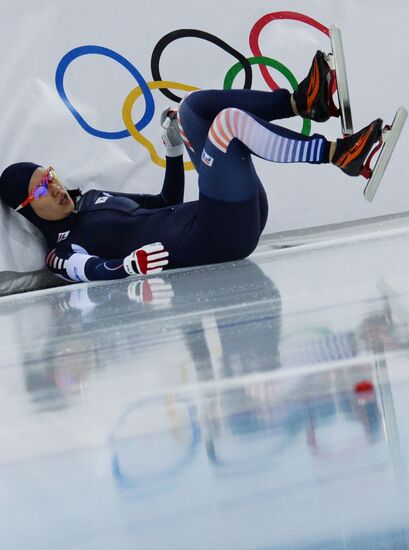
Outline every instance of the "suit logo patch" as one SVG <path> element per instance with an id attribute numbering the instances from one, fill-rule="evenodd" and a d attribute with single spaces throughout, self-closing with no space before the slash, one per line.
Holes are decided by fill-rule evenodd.
<path id="1" fill-rule="evenodd" d="M 57 243 L 62 241 L 66 239 L 68 236 L 70 232 L 71 231 L 67 231 L 65 232 L 59 233 L 57 241 Z"/>
<path id="2" fill-rule="evenodd" d="M 201 154 L 201 159 L 207 166 L 211 167 L 213 163 L 214 159 L 210 155 L 209 156 L 203 148 L 202 156 Z"/>
<path id="3" fill-rule="evenodd" d="M 95 202 L 95 204 L 101 204 L 106 202 L 110 196 L 102 196 L 104 197 L 99 197 Z"/>

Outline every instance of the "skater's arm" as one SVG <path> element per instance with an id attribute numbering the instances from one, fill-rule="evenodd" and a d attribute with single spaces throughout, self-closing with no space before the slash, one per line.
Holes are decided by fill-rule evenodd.
<path id="1" fill-rule="evenodd" d="M 161 243 L 153 243 L 140 248 L 133 252 L 125 258 L 107 260 L 93 255 L 89 255 L 85 249 L 75 244 L 59 249 L 53 249 L 47 254 L 46 261 L 47 267 L 56 275 L 66 280 L 73 282 L 78 282 L 121 279 L 132 275 L 157 273 L 163 270 L 168 263 L 168 252 L 165 251 Z"/>
<path id="2" fill-rule="evenodd" d="M 147 208 L 156 208 L 159 200 L 161 202 L 161 206 L 165 206 L 179 204 L 183 202 L 184 194 L 184 173 L 183 156 L 184 148 L 183 141 L 180 134 L 177 118 L 177 111 L 172 109 L 167 109 L 162 112 L 160 120 L 161 128 L 161 136 L 166 152 L 166 169 L 164 181 L 161 193 L 154 197 L 142 196 L 141 200 L 144 202 Z"/>
<path id="3" fill-rule="evenodd" d="M 165 147 L 166 155 L 166 167 L 164 180 L 161 192 L 157 195 L 145 194 L 120 194 L 132 199 L 143 207 L 148 209 L 159 208 L 183 203 L 185 182 L 184 175 L 183 153 L 184 149 L 183 141 L 180 134 L 177 119 L 177 112 L 172 109 L 166 109 L 162 114 L 160 119 L 161 127 L 161 137 Z M 110 193 L 113 195 L 118 195 L 118 193 Z"/>
<path id="4" fill-rule="evenodd" d="M 159 208 L 183 203 L 185 182 L 184 175 L 183 155 L 175 157 L 166 157 L 166 167 L 164 180 L 161 192 L 157 195 L 143 194 L 129 195 L 123 194 L 137 202 L 144 208 Z"/>
<path id="5" fill-rule="evenodd" d="M 112 196 L 126 197 L 134 201 L 143 208 L 150 209 L 161 208 L 178 204 L 183 203 L 185 182 L 184 175 L 183 155 L 176 157 L 166 157 L 166 167 L 164 180 L 161 192 L 155 195 L 151 194 L 139 194 L 109 191 L 108 193 Z"/>
<path id="6" fill-rule="evenodd" d="M 155 208 L 179 204 L 183 202 L 184 194 L 184 175 L 183 154 L 184 148 L 183 141 L 180 134 L 177 119 L 177 111 L 173 109 L 165 109 L 162 113 L 160 118 L 161 130 L 161 136 L 166 152 L 166 169 L 164 181 L 161 193 L 158 195 L 139 195 L 139 203 L 146 208 Z"/>

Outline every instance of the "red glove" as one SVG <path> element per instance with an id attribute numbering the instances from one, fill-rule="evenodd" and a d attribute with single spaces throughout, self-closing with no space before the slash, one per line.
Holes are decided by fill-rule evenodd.
<path id="1" fill-rule="evenodd" d="M 123 266 L 128 275 L 157 273 L 163 270 L 164 266 L 168 265 L 168 259 L 169 253 L 165 251 L 162 243 L 158 242 L 156 243 L 149 244 L 140 248 L 133 252 L 123 260 Z"/>

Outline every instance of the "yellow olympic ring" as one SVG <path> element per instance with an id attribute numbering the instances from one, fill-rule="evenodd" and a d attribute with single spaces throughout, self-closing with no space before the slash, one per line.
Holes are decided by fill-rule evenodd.
<path id="1" fill-rule="evenodd" d="M 163 168 L 166 166 L 166 160 L 158 155 L 153 144 L 136 129 L 132 120 L 132 109 L 137 99 L 143 94 L 140 86 L 139 86 L 132 90 L 125 100 L 122 111 L 123 120 L 128 131 L 134 139 L 147 149 L 153 162 Z M 169 81 L 155 81 L 146 83 L 150 89 L 172 88 L 177 90 L 190 91 L 198 90 L 199 88 L 181 83 Z M 193 170 L 194 166 L 192 162 L 184 162 L 184 170 Z"/>

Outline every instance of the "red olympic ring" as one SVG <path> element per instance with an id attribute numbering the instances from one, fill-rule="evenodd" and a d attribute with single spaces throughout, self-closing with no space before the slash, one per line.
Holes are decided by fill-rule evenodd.
<path id="1" fill-rule="evenodd" d="M 257 21 L 251 30 L 249 38 L 249 42 L 251 50 L 254 56 L 263 56 L 259 47 L 259 37 L 261 32 L 271 21 L 278 20 L 284 20 L 282 19 L 299 21 L 315 28 L 329 37 L 329 29 L 317 21 L 301 13 L 288 11 L 283 11 L 279 12 L 273 12 L 264 16 Z M 271 76 L 266 65 L 260 65 L 260 69 L 265 81 L 272 91 L 276 90 L 280 88 Z"/>

